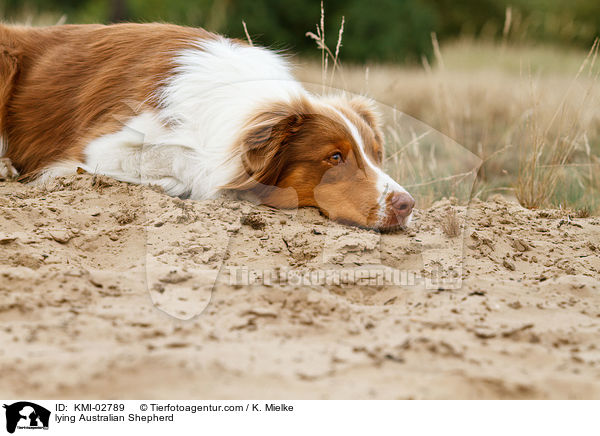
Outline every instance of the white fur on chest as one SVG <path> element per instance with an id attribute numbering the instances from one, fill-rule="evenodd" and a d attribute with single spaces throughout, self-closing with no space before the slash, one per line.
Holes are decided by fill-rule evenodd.
<path id="1" fill-rule="evenodd" d="M 282 57 L 266 49 L 242 45 L 223 38 L 198 41 L 195 46 L 178 53 L 175 58 L 176 68 L 164 87 L 159 90 L 160 109 L 156 112 L 145 112 L 126 122 L 121 131 L 92 140 L 85 149 L 85 166 L 88 171 L 107 175 L 123 181 L 160 185 L 170 195 L 202 199 L 214 197 L 219 192 L 219 187 L 229 183 L 240 167 L 239 158 L 232 159 L 234 146 L 245 123 L 263 103 L 273 101 L 287 101 L 306 92 L 291 75 L 289 65 Z"/>

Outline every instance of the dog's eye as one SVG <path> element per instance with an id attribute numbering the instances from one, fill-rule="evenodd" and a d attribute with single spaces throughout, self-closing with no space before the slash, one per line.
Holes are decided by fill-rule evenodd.
<path id="1" fill-rule="evenodd" d="M 329 158 L 330 163 L 336 165 L 342 162 L 343 160 L 342 154 L 339 152 L 334 152 Z"/>

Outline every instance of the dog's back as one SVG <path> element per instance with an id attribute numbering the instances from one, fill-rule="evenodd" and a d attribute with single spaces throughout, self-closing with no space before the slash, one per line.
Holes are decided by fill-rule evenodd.
<path id="1" fill-rule="evenodd" d="M 203 30 L 162 24 L 122 24 L 113 26 L 93 25 L 71 25 L 40 28 L 0 25 L 0 131 L 9 145 L 4 153 L 24 177 L 33 175 L 49 162 L 82 158 L 84 145 L 92 138 L 115 131 L 122 126 L 121 120 L 134 112 L 156 104 L 153 94 L 157 83 L 166 78 L 172 65 L 171 60 L 174 53 L 199 38 L 212 38 L 212 34 Z"/>

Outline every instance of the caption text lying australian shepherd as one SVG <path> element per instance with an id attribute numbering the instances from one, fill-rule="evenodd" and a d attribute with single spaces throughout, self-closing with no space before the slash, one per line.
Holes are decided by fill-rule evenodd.
<path id="1" fill-rule="evenodd" d="M 211 198 L 226 190 L 251 191 L 262 203 L 283 208 L 315 206 L 333 220 L 377 229 L 409 224 L 415 201 L 406 191 L 381 170 L 383 141 L 377 116 L 370 101 L 361 97 L 317 96 L 308 92 L 293 78 L 285 58 L 271 51 L 197 29 L 164 24 L 122 24 L 118 25 L 74 25 L 39 28 L 0 25 L 0 131 L 2 138 L 0 157 L 9 158 L 23 180 L 41 181 L 75 172 L 78 167 L 129 182 L 159 185 L 170 195 L 202 199 Z"/>

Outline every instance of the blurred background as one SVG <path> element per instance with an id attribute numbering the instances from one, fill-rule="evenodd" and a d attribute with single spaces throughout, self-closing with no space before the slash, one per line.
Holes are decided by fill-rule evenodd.
<path id="1" fill-rule="evenodd" d="M 579 217 L 600 213 L 600 92 L 597 85 L 600 68 L 596 38 L 600 33 L 600 0 L 325 0 L 322 35 L 331 55 L 305 34 L 321 27 L 321 0 L 0 0 L 0 15 L 5 22 L 45 25 L 61 23 L 94 23 L 163 21 L 195 26 L 245 39 L 243 20 L 254 43 L 298 54 L 296 75 L 305 82 L 322 83 L 369 96 L 426 123 L 461 144 L 483 160 L 472 195 L 482 199 L 498 193 L 515 199 L 528 208 L 559 207 Z M 445 163 L 446 156 L 427 151 L 427 143 L 415 148 L 393 139 L 403 136 L 387 132 L 388 169 L 404 186 L 413 183 L 422 207 L 453 192 L 452 166 Z M 345 20 L 339 55 L 343 67 L 332 69 L 343 16 Z M 445 191 L 420 188 L 442 185 Z M 437 178 L 441 184 L 430 183 Z"/>
<path id="2" fill-rule="evenodd" d="M 441 43 L 458 37 L 491 38 L 507 37 L 504 28 L 507 8 L 511 10 L 510 40 L 549 43 L 584 48 L 590 47 L 600 27 L 600 2 L 595 0 L 357 0 L 326 0 L 325 6 L 328 23 L 326 27 L 326 40 L 336 40 L 340 18 L 345 15 L 347 25 L 344 37 L 344 60 L 349 61 L 421 62 L 421 56 L 432 56 L 430 34 L 435 31 Z M 253 38 L 262 44 L 282 48 L 289 48 L 295 52 L 310 55 L 314 54 L 314 44 L 304 36 L 306 31 L 313 30 L 319 18 L 320 0 L 25 0 L 0 0 L 0 11 L 5 20 L 22 22 L 32 19 L 51 22 L 64 14 L 68 23 L 106 23 L 124 21 L 164 21 L 193 26 L 199 26 L 235 37 L 245 37 L 241 21 L 245 21 Z"/>

